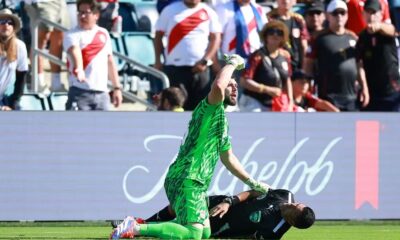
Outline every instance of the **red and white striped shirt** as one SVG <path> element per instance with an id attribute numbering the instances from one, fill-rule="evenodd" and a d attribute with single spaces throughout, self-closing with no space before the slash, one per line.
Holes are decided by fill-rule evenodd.
<path id="1" fill-rule="evenodd" d="M 73 70 L 73 66 L 69 66 L 69 80 L 71 85 L 83 89 L 101 91 L 108 91 L 107 83 L 108 81 L 108 56 L 112 54 L 112 49 L 110 37 L 107 30 L 96 25 L 93 29 L 88 30 L 84 30 L 78 27 L 66 32 L 63 43 L 66 52 L 71 46 L 77 46 L 81 49 L 85 74 L 87 81 L 79 82 L 74 74 L 72 74 Z"/>
<path id="2" fill-rule="evenodd" d="M 209 6 L 203 3 L 199 3 L 195 8 L 189 8 L 182 2 L 174 2 L 166 7 L 162 12 L 157 21 L 156 26 L 156 31 L 163 32 L 167 39 L 167 45 L 165 49 L 165 65 L 186 66 L 192 66 L 203 57 L 208 46 L 210 33 L 221 33 L 221 27 L 216 14 Z"/>

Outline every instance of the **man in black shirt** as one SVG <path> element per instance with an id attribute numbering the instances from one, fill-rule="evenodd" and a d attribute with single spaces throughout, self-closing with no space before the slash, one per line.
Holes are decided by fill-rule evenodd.
<path id="1" fill-rule="evenodd" d="M 328 29 L 324 30 L 313 40 L 305 60 L 304 69 L 307 74 L 314 76 L 318 95 L 319 98 L 326 100 L 330 102 L 342 111 L 356 111 L 359 109 L 357 101 L 358 99 L 363 107 L 367 106 L 369 101 L 368 87 L 363 72 L 362 66 L 357 64 L 355 57 L 355 49 L 357 40 L 357 36 L 352 32 L 344 28 L 348 18 L 347 6 L 346 3 L 340 0 L 332 0 L 327 7 L 327 14 L 329 25 Z M 316 73 L 314 67 L 314 62 L 317 62 L 317 71 Z M 356 88 L 356 81 L 358 81 L 358 87 Z"/>
<path id="2" fill-rule="evenodd" d="M 291 226 L 302 229 L 308 228 L 313 225 L 315 218 L 315 214 L 311 208 L 301 203 L 295 203 L 293 194 L 289 191 L 284 189 L 270 189 L 267 194 L 262 194 L 253 190 L 240 193 L 232 197 L 223 195 L 209 196 L 210 221 L 212 237 L 220 237 L 224 238 L 231 237 L 237 237 L 246 238 L 250 237 L 258 239 L 279 239 L 289 230 Z M 173 220 L 175 216 L 172 210 L 168 206 L 144 221 L 149 222 L 153 222 L 168 221 Z M 116 220 L 112 225 L 119 225 Z"/>
<path id="3" fill-rule="evenodd" d="M 321 31 L 325 28 L 326 24 L 325 8 L 324 3 L 320 0 L 314 0 L 316 1 L 308 2 L 306 5 L 305 11 L 305 15 L 304 17 L 308 32 L 309 32 L 310 38 L 320 31 Z"/>
<path id="4" fill-rule="evenodd" d="M 357 61 L 364 66 L 367 83 L 369 88 L 370 102 L 368 106 L 361 110 L 370 111 L 399 111 L 400 103 L 400 78 L 398 68 L 398 59 L 395 32 L 395 27 L 391 24 L 383 23 L 381 7 L 379 0 L 367 0 L 364 6 L 364 17 L 367 23 L 367 28 L 360 33 L 356 48 L 356 53 Z"/>
<path id="5" fill-rule="evenodd" d="M 277 8 L 270 11 L 267 15 L 269 21 L 279 20 L 283 22 L 287 27 L 289 31 L 289 41 L 285 48 L 291 55 L 291 64 L 293 70 L 301 69 L 303 65 L 303 61 L 308 45 L 309 33 L 308 33 L 305 21 L 302 15 L 299 14 L 292 11 L 292 7 L 296 4 L 295 0 L 290 1 L 284 0 L 277 0 Z"/>

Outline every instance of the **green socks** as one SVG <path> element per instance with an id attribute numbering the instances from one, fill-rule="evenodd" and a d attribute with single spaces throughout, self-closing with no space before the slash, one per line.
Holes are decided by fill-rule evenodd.
<path id="1" fill-rule="evenodd" d="M 146 236 L 151 236 L 160 238 L 165 239 L 203 239 L 205 234 L 209 236 L 211 232 L 210 228 L 206 228 L 203 230 L 189 225 L 187 226 L 183 226 L 179 224 L 172 222 L 165 222 L 161 223 L 140 224 L 140 234 Z"/>

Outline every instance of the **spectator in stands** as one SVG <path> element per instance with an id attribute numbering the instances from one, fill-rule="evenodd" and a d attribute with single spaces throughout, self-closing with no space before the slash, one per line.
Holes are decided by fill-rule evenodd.
<path id="1" fill-rule="evenodd" d="M 185 104 L 185 110 L 193 110 L 202 99 L 208 94 L 210 87 L 210 76 L 209 67 L 212 63 L 213 58 L 220 44 L 221 27 L 216 14 L 210 7 L 198 0 L 183 0 L 169 5 L 163 10 L 156 23 L 156 33 L 154 41 L 155 49 L 155 67 L 165 72 L 170 80 L 171 86 L 180 87 L 188 98 Z M 163 43 L 162 39 L 166 35 L 167 45 L 164 51 L 164 65 L 162 68 L 161 58 L 163 47 Z"/>
<path id="2" fill-rule="evenodd" d="M 263 10 L 261 6 L 249 0 L 235 0 L 218 6 L 216 10 L 220 22 L 222 26 L 222 31 L 221 50 L 222 54 L 231 54 L 235 53 L 241 56 L 246 60 L 252 52 L 259 49 L 262 45 L 260 40 L 259 33 L 267 22 L 266 14 Z"/>
<path id="3" fill-rule="evenodd" d="M 67 28 L 69 27 L 69 19 L 65 1 L 55 0 L 25 0 L 25 9 L 30 19 L 31 27 L 31 32 L 33 32 L 33 27 L 36 20 L 40 17 L 59 24 Z M 60 30 L 48 24 L 42 22 L 39 24 L 38 37 L 38 48 L 42 50 L 46 48 L 49 41 L 50 41 L 49 49 L 49 53 L 61 59 L 62 57 L 62 49 L 63 31 Z M 65 87 L 62 83 L 60 74 L 61 70 L 60 66 L 54 63 L 50 62 L 51 72 L 51 91 L 66 91 Z M 38 71 L 39 91 L 44 92 L 48 91 L 48 87 L 45 81 L 44 74 L 44 62 L 42 57 L 38 55 Z"/>
<path id="4" fill-rule="evenodd" d="M 325 26 L 325 22 L 326 20 L 324 4 L 321 0 L 314 0 L 313 2 L 307 3 L 305 13 L 305 20 L 307 28 L 308 31 L 311 37 L 315 36 L 318 32 L 323 30 Z"/>
<path id="5" fill-rule="evenodd" d="M 107 30 L 98 26 L 96 23 L 99 17 L 100 11 L 100 4 L 95 0 L 77 0 L 78 20 L 78 26 L 67 32 L 63 42 L 65 50 L 68 54 L 70 89 L 69 87 L 68 98 L 66 105 L 66 110 L 71 110 L 75 102 L 79 110 L 109 110 L 110 98 L 108 90 L 108 78 L 112 81 L 113 89 L 111 93 L 113 106 L 118 107 L 122 101 L 122 94 L 118 74 L 112 53 L 112 49 L 110 37 Z"/>
<path id="6" fill-rule="evenodd" d="M 312 77 L 306 74 L 301 70 L 296 70 L 292 75 L 293 97 L 295 107 L 294 111 L 301 112 L 324 111 L 337 112 L 341 111 L 339 109 L 329 102 L 321 99 L 313 95 L 310 91 L 310 84 Z"/>
<path id="7" fill-rule="evenodd" d="M 153 95 L 153 100 L 156 105 L 158 106 L 158 110 L 162 111 L 166 111 L 183 112 L 184 110 L 183 105 L 184 107 L 184 103 L 186 100 L 185 96 L 179 87 L 169 87 L 164 89 L 159 93 L 154 96 Z"/>
<path id="8" fill-rule="evenodd" d="M 313 2 L 307 3 L 305 11 L 305 20 L 310 37 L 308 40 L 308 44 L 309 46 L 312 42 L 313 38 L 314 38 L 323 30 L 327 28 L 327 24 L 325 10 L 325 6 L 322 0 L 314 0 Z M 314 78 L 317 78 L 318 71 L 317 70 L 317 62 L 315 62 L 314 65 Z M 314 90 L 312 87 L 311 90 L 314 94 Z"/>
<path id="9" fill-rule="evenodd" d="M 302 69 L 303 60 L 308 44 L 309 35 L 306 26 L 303 16 L 297 13 L 291 11 L 292 7 L 296 4 L 296 0 L 277 0 L 277 9 L 274 9 L 268 13 L 269 20 L 279 20 L 284 22 L 289 31 L 289 43 L 285 47 L 289 52 L 291 56 L 291 63 L 293 69 Z"/>
<path id="10" fill-rule="evenodd" d="M 365 20 L 363 16 L 363 11 L 366 0 L 343 0 L 347 2 L 348 12 L 348 20 L 346 26 L 346 28 L 354 32 L 358 35 L 366 26 L 366 24 Z M 391 21 L 388 2 L 387 0 L 379 0 L 381 7 L 383 22 L 387 23 L 391 23 Z"/>
<path id="11" fill-rule="evenodd" d="M 118 9 L 119 11 L 119 5 L 118 0 L 97 0 L 100 4 L 101 6 L 100 17 L 98 21 L 98 25 L 106 29 L 110 32 L 113 37 L 119 37 L 122 32 L 122 18 L 119 14 Z"/>
<path id="12" fill-rule="evenodd" d="M 17 15 L 15 15 L 8 9 L 2 9 L 0 12 L 0 110 L 4 111 L 16 109 L 18 104 L 19 99 L 23 93 L 25 82 L 25 77 L 28 70 L 28 62 L 26 46 L 23 42 L 16 37 L 16 33 L 21 29 L 21 22 Z"/>
<path id="13" fill-rule="evenodd" d="M 290 79 L 291 70 L 290 67 L 290 55 L 286 50 L 282 49 L 288 40 L 288 30 L 285 24 L 280 21 L 272 21 L 265 25 L 260 33 L 260 37 L 263 42 L 263 47 L 253 53 L 249 58 L 247 66 L 241 78 L 240 83 L 244 90 L 239 102 L 240 111 L 260 112 L 261 111 L 271 111 L 272 103 L 273 98 L 278 97 L 283 93 L 287 94 L 290 98 L 289 104 L 292 106 L 288 108 L 293 109 L 292 92 L 292 87 Z"/>
<path id="14" fill-rule="evenodd" d="M 246 62 L 251 53 L 252 53 L 260 48 L 262 44 L 259 35 L 259 33 L 267 22 L 266 12 L 264 11 L 262 7 L 253 1 L 249 0 L 234 0 L 216 6 L 216 11 L 222 26 L 221 51 L 222 54 L 238 54 L 244 58 Z M 217 58 L 214 59 L 213 72 L 217 72 L 221 69 L 220 62 Z M 236 71 L 233 76 L 237 82 L 239 82 L 242 71 Z M 239 111 L 238 106 L 230 106 L 226 111 Z M 239 98 L 240 98 L 242 91 L 241 87 L 239 90 Z"/>
<path id="15" fill-rule="evenodd" d="M 345 26 L 348 16 L 347 7 L 346 3 L 341 0 L 332 0 L 327 7 L 327 15 L 329 24 L 329 28 L 321 32 L 312 43 L 305 62 L 305 72 L 311 76 L 314 72 L 314 61 L 317 60 L 318 74 L 314 74 L 318 95 L 321 98 L 330 102 L 342 111 L 355 111 L 359 109 L 359 105 L 357 101 L 358 89 L 355 88 L 358 79 L 360 89 L 360 100 L 362 107 L 368 106 L 369 96 L 367 84 L 365 78 L 362 73 L 363 69 L 359 69 L 355 59 L 355 48 L 357 40 L 357 36 L 352 32 L 346 29 Z"/>
<path id="16" fill-rule="evenodd" d="M 369 89 L 370 101 L 369 105 L 363 110 L 370 111 L 399 111 L 400 101 L 400 78 L 398 68 L 399 63 L 398 59 L 396 41 L 395 37 L 396 33 L 395 28 L 392 24 L 382 23 L 382 9 L 378 0 L 366 0 L 364 8 L 364 15 L 367 26 L 360 34 L 356 49 L 358 62 L 363 65 Z"/>

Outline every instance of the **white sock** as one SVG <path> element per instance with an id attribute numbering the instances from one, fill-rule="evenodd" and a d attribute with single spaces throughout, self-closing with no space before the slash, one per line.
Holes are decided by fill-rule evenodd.
<path id="1" fill-rule="evenodd" d="M 42 87 L 46 86 L 45 78 L 44 77 L 44 73 L 38 73 L 38 76 L 39 86 Z"/>
<path id="2" fill-rule="evenodd" d="M 53 88 L 57 88 L 61 87 L 62 83 L 61 85 L 61 78 L 60 73 L 52 73 L 51 76 L 51 84 Z"/>

